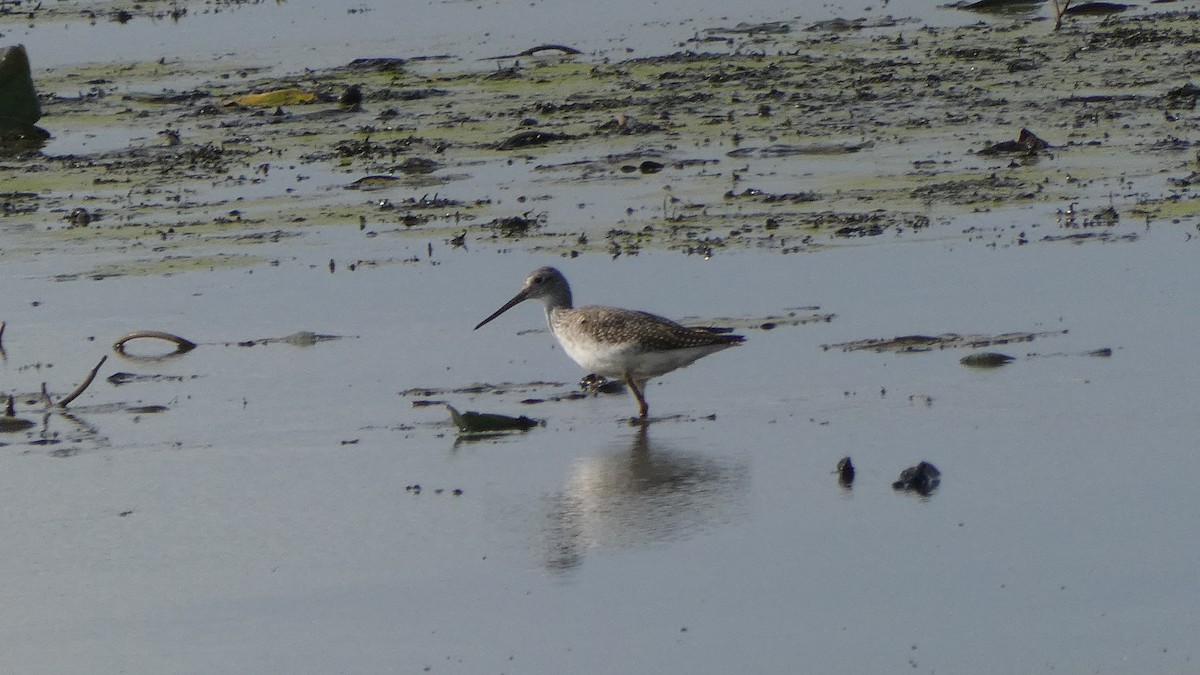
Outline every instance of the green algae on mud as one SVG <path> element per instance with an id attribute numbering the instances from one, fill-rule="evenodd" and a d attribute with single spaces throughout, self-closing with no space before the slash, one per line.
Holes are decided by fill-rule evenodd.
<path id="1" fill-rule="evenodd" d="M 72 151 L 55 155 L 55 146 L 0 159 L 5 191 L 3 218 L 9 247 L 86 245 L 119 259 L 65 276 L 174 272 L 267 262 L 278 256 L 233 254 L 219 248 L 247 242 L 275 247 L 289 238 L 355 223 L 428 241 L 615 255 L 662 248 L 705 255 L 736 249 L 799 251 L 885 236 L 985 239 L 992 245 L 1028 244 L 1024 227 L 1058 228 L 1037 243 L 1079 239 L 1056 213 L 1070 209 L 1114 211 L 1105 240 L 1119 240 L 1148 223 L 1195 227 L 1198 218 L 1193 181 L 1197 94 L 1179 79 L 1200 40 L 1197 14 L 1170 12 L 1073 23 L 1054 33 L 1044 21 L 1017 19 L 960 28 L 928 28 L 887 21 L 855 32 L 783 31 L 732 33 L 725 53 L 681 53 L 616 62 L 590 62 L 582 55 L 531 56 L 499 61 L 497 71 L 451 70 L 447 62 L 386 59 L 277 79 L 255 79 L 255 64 L 123 63 L 34 71 L 44 102 L 43 125 Z M 288 87 L 316 93 L 318 102 L 266 111 L 232 104 L 237 95 Z M 1052 146 L 1033 153 L 989 154 L 979 152 L 1027 127 Z M 955 224 L 977 212 L 1011 213 L 1020 225 L 995 226 L 989 235 Z M 75 233 L 65 214 L 82 205 L 103 217 Z M 541 132 L 551 141 L 510 149 L 503 141 L 525 132 Z M 337 99 L 350 85 L 361 88 L 361 108 L 346 109 Z M 169 239 L 157 262 L 134 242 Z M 499 231 L 493 224 L 517 216 L 539 226 Z M 194 81 L 198 73 L 207 83 L 174 92 L 172 80 Z M 656 172 L 630 170 L 653 161 Z"/>

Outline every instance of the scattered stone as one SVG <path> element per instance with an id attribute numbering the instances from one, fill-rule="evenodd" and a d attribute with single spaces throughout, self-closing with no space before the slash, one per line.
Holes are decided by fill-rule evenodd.
<path id="1" fill-rule="evenodd" d="M 929 462 L 922 461 L 917 465 L 906 469 L 901 472 L 899 479 L 892 484 L 893 490 L 900 491 L 914 492 L 924 497 L 929 496 L 940 484 L 941 472 Z"/>
<path id="2" fill-rule="evenodd" d="M 27 52 L 22 44 L 0 49 L 0 129 L 12 129 L 21 130 L 32 126 L 38 122 L 41 116 L 41 112 L 32 78 Z"/>
<path id="3" fill-rule="evenodd" d="M 847 456 L 838 461 L 835 472 L 838 476 L 838 481 L 842 488 L 848 489 L 851 487 L 855 478 L 855 468 L 849 456 Z"/>
<path id="4" fill-rule="evenodd" d="M 361 88 L 357 85 L 349 85 L 338 97 L 338 105 L 343 108 L 353 110 L 360 109 L 363 98 Z"/>
<path id="5" fill-rule="evenodd" d="M 92 222 L 93 218 L 87 209 L 80 207 L 75 207 L 65 218 L 72 227 L 85 227 Z"/>
<path id="6" fill-rule="evenodd" d="M 13 150 L 38 149 L 51 135 L 35 125 L 41 117 L 41 110 L 32 78 L 28 57 L 23 44 L 0 49 L 0 147 L 6 146 Z"/>

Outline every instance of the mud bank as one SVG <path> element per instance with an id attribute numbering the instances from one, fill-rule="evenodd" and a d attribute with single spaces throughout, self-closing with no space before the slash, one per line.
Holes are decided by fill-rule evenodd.
<path id="1" fill-rule="evenodd" d="M 1046 20 L 1001 17 L 964 28 L 933 28 L 890 19 L 849 24 L 785 25 L 789 30 L 714 29 L 684 52 L 612 62 L 550 46 L 496 59 L 494 71 L 444 57 L 362 59 L 337 69 L 264 79 L 251 64 L 169 62 L 111 63 L 40 71 L 33 65 L 51 141 L 41 149 L 13 148 L 1 158 L 3 255 L 87 250 L 86 262 L 63 266 L 61 279 L 275 264 L 325 243 L 375 237 L 414 237 L 438 246 L 474 246 L 613 255 L 663 248 L 703 255 L 741 249 L 794 252 L 884 238 L 952 238 L 993 246 L 1135 240 L 1146 227 L 1196 228 L 1196 88 L 1185 79 L 1200 36 L 1194 12 L 1167 12 L 1072 21 L 1056 32 Z M 1049 147 L 1028 148 L 1011 141 L 1027 128 Z M 343 264 L 403 262 L 383 255 Z"/>

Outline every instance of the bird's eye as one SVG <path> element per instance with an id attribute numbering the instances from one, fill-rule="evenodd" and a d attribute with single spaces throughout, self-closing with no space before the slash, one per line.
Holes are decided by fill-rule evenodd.
<path id="1" fill-rule="evenodd" d="M 539 284 L 543 283 L 545 279 L 541 276 L 539 275 L 534 277 L 533 281 L 535 284 Z"/>

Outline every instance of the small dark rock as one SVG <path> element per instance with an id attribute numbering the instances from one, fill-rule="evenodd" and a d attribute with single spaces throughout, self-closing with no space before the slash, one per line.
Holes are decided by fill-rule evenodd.
<path id="1" fill-rule="evenodd" d="M 358 85 L 350 85 L 344 90 L 338 98 L 338 105 L 347 109 L 356 109 L 360 107 L 363 100 L 362 91 Z"/>
<path id="2" fill-rule="evenodd" d="M 30 65 L 25 48 L 21 44 L 0 48 L 0 145 L 25 146 L 36 149 L 49 137 L 49 133 L 35 125 L 42 113 L 32 78 Z"/>
<path id="3" fill-rule="evenodd" d="M 935 466 L 922 460 L 918 465 L 903 470 L 897 481 L 892 484 L 893 490 L 902 491 L 914 492 L 922 496 L 929 496 L 939 486 L 941 473 Z"/>
<path id="4" fill-rule="evenodd" d="M 80 207 L 75 207 L 65 219 L 73 226 L 78 227 L 85 227 L 92 222 L 92 216 L 87 209 Z"/>
<path id="5" fill-rule="evenodd" d="M 838 461 L 836 468 L 836 472 L 838 476 L 838 482 L 844 488 L 850 489 L 855 478 L 855 468 L 849 456 L 847 456 Z"/>

